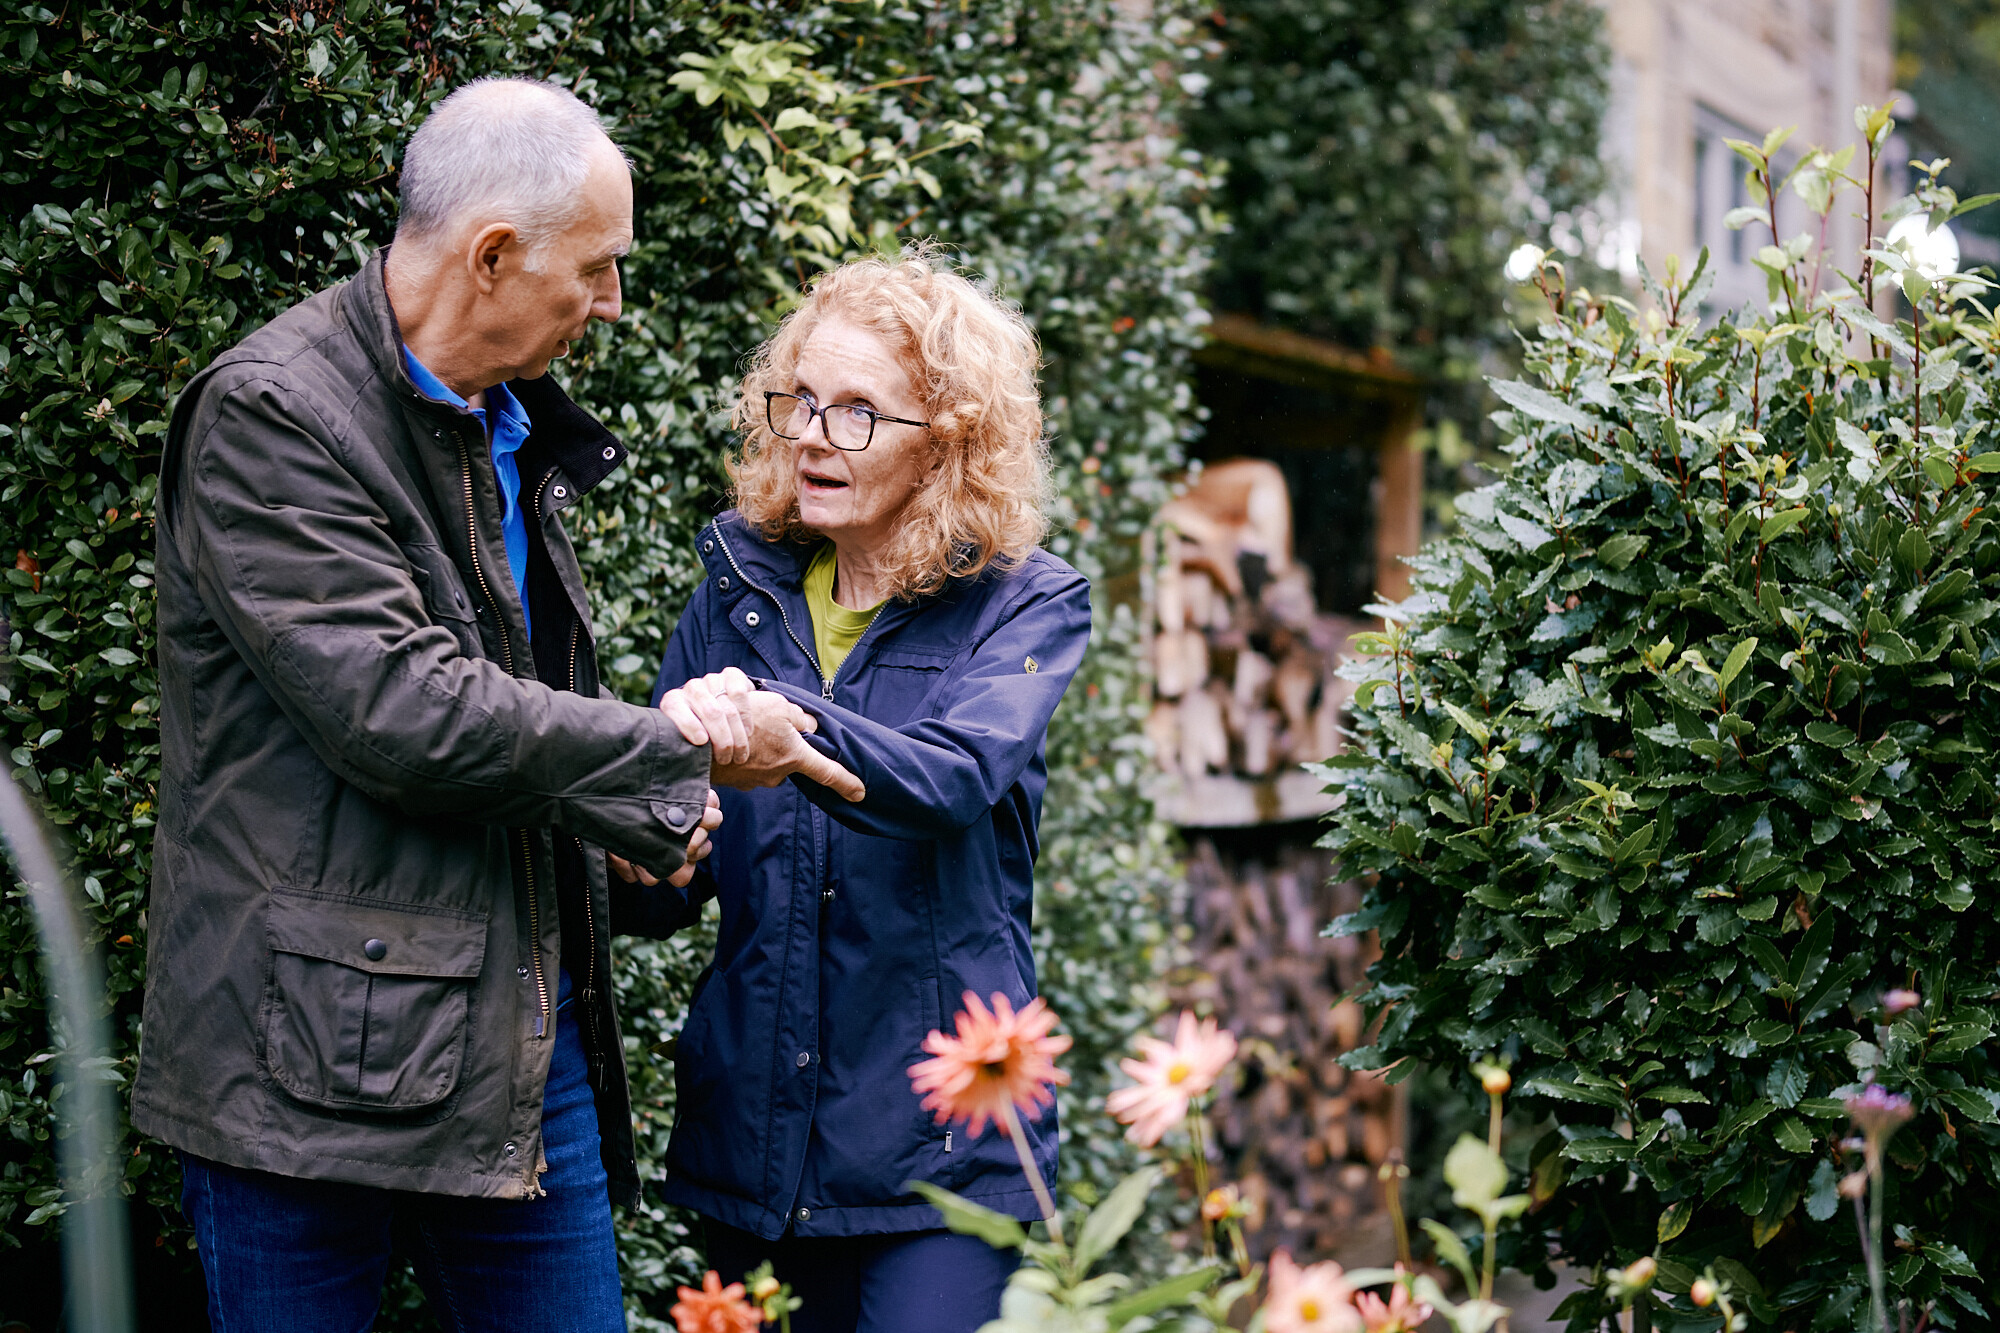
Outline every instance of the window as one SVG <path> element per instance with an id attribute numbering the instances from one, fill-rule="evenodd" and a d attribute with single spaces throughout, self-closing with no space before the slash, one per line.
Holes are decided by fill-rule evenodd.
<path id="1" fill-rule="evenodd" d="M 1732 138 L 1758 142 L 1762 136 L 1704 106 L 1695 107 L 1694 180 L 1694 250 L 1707 246 L 1717 279 L 1704 305 L 1708 312 L 1732 310 L 1748 305 L 1761 313 L 1768 302 L 1766 274 L 1752 262 L 1758 251 L 1772 240 L 1768 223 L 1755 222 L 1731 232 L 1724 223 L 1730 210 L 1752 204 L 1746 181 L 1747 163 L 1725 141 Z M 1778 220 L 1781 237 L 1791 237 L 1807 227 L 1802 203 L 1788 191 L 1779 197 Z M 1775 170 L 1779 180 L 1797 159 L 1795 151 L 1781 150 Z M 1695 255 L 1687 255 L 1682 263 L 1691 263 Z"/>

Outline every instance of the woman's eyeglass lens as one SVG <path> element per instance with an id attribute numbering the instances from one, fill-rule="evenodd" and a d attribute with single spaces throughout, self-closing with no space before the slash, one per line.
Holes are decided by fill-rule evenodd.
<path id="1" fill-rule="evenodd" d="M 878 414 L 859 405 L 837 404 L 821 407 L 799 396 L 767 392 L 767 421 L 772 432 L 782 438 L 794 440 L 802 438 L 809 430 L 812 417 L 817 414 L 822 418 L 826 439 L 833 447 L 846 451 L 862 451 L 870 445 Z"/>

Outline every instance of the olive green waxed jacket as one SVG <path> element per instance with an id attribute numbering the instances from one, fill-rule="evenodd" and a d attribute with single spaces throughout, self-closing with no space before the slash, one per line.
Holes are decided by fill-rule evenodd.
<path id="1" fill-rule="evenodd" d="M 484 434 L 471 414 L 423 396 L 408 379 L 378 253 L 357 276 L 282 314 L 194 379 L 177 405 L 162 462 L 157 551 L 162 767 L 148 931 L 149 975 L 131 1116 L 140 1130 L 205 1159 L 288 1175 L 450 1195 L 532 1197 L 540 1191 L 540 1119 L 560 964 L 570 969 L 614 1198 L 636 1197 L 629 1098 L 607 970 L 613 915 L 646 906 L 611 898 L 601 848 L 665 873 L 679 866 L 706 795 L 709 761 L 656 711 L 602 697 L 580 569 L 558 515 L 623 461 L 623 448 L 546 377 L 509 384 L 533 422 L 518 458 L 532 549 L 527 580 L 536 636 L 530 644 L 502 539 L 502 503 Z"/>

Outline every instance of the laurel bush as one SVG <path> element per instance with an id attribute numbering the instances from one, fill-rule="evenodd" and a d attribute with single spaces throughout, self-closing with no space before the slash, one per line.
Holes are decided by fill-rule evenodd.
<path id="1" fill-rule="evenodd" d="M 1771 313 L 1705 314 L 1706 255 L 1646 283 L 1646 306 L 1565 287 L 1559 265 L 1542 270 L 1548 312 L 1526 342 L 1526 374 L 1494 385 L 1513 462 L 1499 482 L 1459 499 L 1460 532 L 1427 548 L 1361 675 L 1354 747 L 1325 770 L 1342 803 L 1325 837 L 1346 873 L 1370 879 L 1364 906 L 1333 931 L 1379 930 L 1384 952 L 1364 998 L 1382 1027 L 1354 1066 L 1463 1070 L 1473 1054 L 1511 1062 L 1517 1105 L 1548 1119 L 1523 1169 L 1534 1206 L 1513 1237 L 1512 1263 L 1533 1272 L 1559 1254 L 1585 1276 L 1655 1255 L 1665 1324 L 1696 1328 L 1688 1284 L 1711 1267 L 1746 1298 L 1753 1329 L 1833 1329 L 1865 1324 L 1869 1305 L 1854 1219 L 1837 1186 L 1861 1165 L 1842 1101 L 1868 1080 L 1913 1097 L 1918 1115 L 1890 1144 L 1890 1296 L 1910 1302 L 1907 1326 L 1986 1327 L 2000 1255 L 2000 1068 L 1993 1055 L 2000 940 L 1991 893 L 1999 847 L 2000 542 L 1995 377 L 2000 337 L 1986 286 L 1913 268 L 1902 251 L 1822 256 L 1804 239 L 1762 246 Z M 1794 186 L 1822 214 L 1857 164 L 1810 154 Z M 1573 1329 L 1596 1328 L 1615 1308 L 1606 1289 L 1588 1288 L 1565 1304 Z M 1907 205 L 1940 223 L 1962 207 L 1948 191 L 1925 185 Z M 1922 1004 L 1893 1016 L 1878 1002 L 1887 989 L 1915 989 Z M 1750 225 L 1771 181 L 1752 165 Z M 1778 137 L 1739 150 L 1768 168 Z M 1885 109 L 1863 120 L 1878 147 L 1888 134 Z M 1893 291 L 1908 317 L 1885 318 Z"/>

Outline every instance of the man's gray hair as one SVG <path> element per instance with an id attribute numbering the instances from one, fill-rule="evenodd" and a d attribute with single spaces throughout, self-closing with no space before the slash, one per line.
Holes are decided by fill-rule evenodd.
<path id="1" fill-rule="evenodd" d="M 426 250 L 449 240 L 465 225 L 504 222 L 516 228 L 530 271 L 539 271 L 544 246 L 578 218 L 594 148 L 611 143 L 597 113 L 566 89 L 550 83 L 518 78 L 481 78 L 456 89 L 439 104 L 417 130 L 404 151 L 396 241 L 407 249 Z"/>

